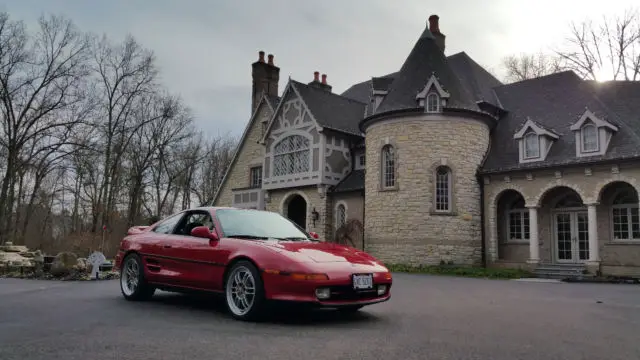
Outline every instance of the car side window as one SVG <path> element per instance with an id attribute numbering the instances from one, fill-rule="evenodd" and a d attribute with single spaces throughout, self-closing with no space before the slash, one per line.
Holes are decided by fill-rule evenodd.
<path id="1" fill-rule="evenodd" d="M 181 213 L 175 215 L 168 218 L 162 222 L 152 230 L 153 232 L 165 234 L 171 234 L 178 223 L 184 215 L 185 214 Z"/>
<path id="2" fill-rule="evenodd" d="M 214 224 L 211 216 L 208 212 L 200 211 L 195 211 L 189 213 L 180 223 L 174 230 L 174 234 L 178 235 L 191 236 L 191 230 L 196 227 L 201 226 L 207 226 L 210 230 L 214 230 Z"/>

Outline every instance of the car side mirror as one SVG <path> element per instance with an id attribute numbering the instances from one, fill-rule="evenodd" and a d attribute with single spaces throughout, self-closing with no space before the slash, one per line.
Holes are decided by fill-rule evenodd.
<path id="1" fill-rule="evenodd" d="M 309 234 L 315 239 L 319 239 L 319 235 L 315 232 L 310 232 Z"/>
<path id="2" fill-rule="evenodd" d="M 218 239 L 217 233 L 214 231 L 208 230 L 210 229 L 206 226 L 197 226 L 191 230 L 191 235 L 195 237 L 204 238 L 208 239 L 212 241 L 217 241 Z"/>

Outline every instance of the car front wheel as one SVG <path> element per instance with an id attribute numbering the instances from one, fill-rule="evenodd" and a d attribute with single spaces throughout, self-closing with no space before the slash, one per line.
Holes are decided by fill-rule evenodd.
<path id="1" fill-rule="evenodd" d="M 251 262 L 242 260 L 234 264 L 230 270 L 225 280 L 225 295 L 227 307 L 232 316 L 236 319 L 241 320 L 257 320 L 263 315 L 262 311 L 264 300 L 264 293 L 263 282 L 257 269 Z"/>
<path id="2" fill-rule="evenodd" d="M 142 261 L 138 254 L 132 253 L 126 257 L 123 261 L 120 277 L 120 285 L 122 293 L 125 299 L 135 301 L 146 300 L 152 297 L 155 291 L 155 288 L 149 285 L 146 281 L 144 274 Z"/>

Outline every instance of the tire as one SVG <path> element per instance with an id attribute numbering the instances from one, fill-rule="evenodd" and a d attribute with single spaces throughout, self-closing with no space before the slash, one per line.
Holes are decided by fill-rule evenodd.
<path id="1" fill-rule="evenodd" d="M 243 260 L 232 265 L 228 272 L 224 282 L 225 296 L 225 300 L 228 310 L 232 317 L 238 320 L 249 321 L 256 321 L 263 317 L 263 310 L 265 302 L 264 285 L 259 272 L 255 266 L 249 261 Z M 237 282 L 239 279 L 244 281 Z"/>
<path id="2" fill-rule="evenodd" d="M 153 295 L 156 289 L 148 284 L 145 278 L 143 265 L 140 256 L 134 253 L 128 255 L 124 258 L 120 275 L 120 286 L 123 297 L 127 300 L 132 301 L 142 301 L 150 299 Z"/>

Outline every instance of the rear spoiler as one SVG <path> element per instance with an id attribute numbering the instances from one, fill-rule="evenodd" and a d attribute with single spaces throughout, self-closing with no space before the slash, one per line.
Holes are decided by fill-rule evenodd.
<path id="1" fill-rule="evenodd" d="M 150 227 L 151 226 L 134 226 L 130 228 L 129 227 L 127 234 L 128 235 L 134 235 L 142 233 L 147 231 Z"/>

